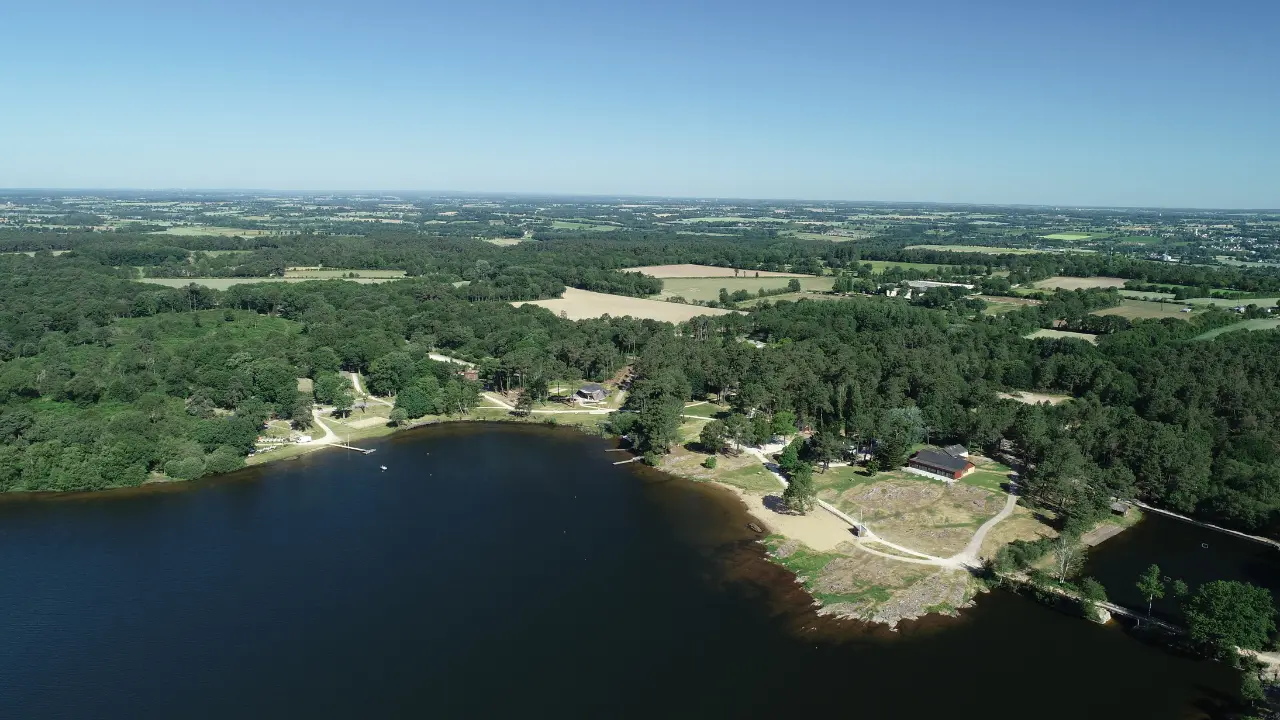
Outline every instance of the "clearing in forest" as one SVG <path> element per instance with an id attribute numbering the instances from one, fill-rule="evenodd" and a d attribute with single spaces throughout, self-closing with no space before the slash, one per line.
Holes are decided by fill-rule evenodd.
<path id="1" fill-rule="evenodd" d="M 513 306 L 534 305 L 546 308 L 557 314 L 572 320 L 597 318 L 607 314 L 613 317 L 629 316 L 675 323 L 686 321 L 694 317 L 705 315 L 723 315 L 733 311 L 691 305 L 587 291 L 574 288 L 566 288 L 561 298 L 533 301 L 514 301 Z"/>
<path id="2" fill-rule="evenodd" d="M 1026 404 L 1033 405 L 1041 403 L 1047 403 L 1051 405 L 1055 405 L 1066 401 L 1072 399 L 1072 396 L 1032 392 L 1030 391 L 1015 391 L 1011 393 L 998 392 L 998 397 L 1005 399 L 1009 399 Z"/>
<path id="3" fill-rule="evenodd" d="M 1127 280 L 1122 278 L 1110 277 L 1073 277 L 1057 276 L 1042 280 L 1034 283 L 1034 287 L 1042 289 L 1060 289 L 1067 290 L 1105 288 L 1122 288 Z"/>
<path id="4" fill-rule="evenodd" d="M 148 234 L 165 234 L 183 236 L 217 236 L 230 237 L 234 236 L 245 237 L 254 237 L 268 235 L 273 231 L 257 229 L 249 229 L 213 226 L 173 226 L 161 231 L 156 231 Z"/>
<path id="5" fill-rule="evenodd" d="M 384 279 L 397 279 L 405 277 L 406 273 L 402 270 L 347 269 L 300 267 L 288 267 L 285 271 L 285 278 L 290 279 L 298 278 L 313 279 L 352 279 L 361 278 Z"/>
<path id="6" fill-rule="evenodd" d="M 688 300 L 719 300 L 719 292 L 722 288 L 731 293 L 742 289 L 755 298 L 758 290 L 784 290 L 793 279 L 798 281 L 802 290 L 813 292 L 830 292 L 833 285 L 833 278 L 827 277 L 800 276 L 795 278 L 779 277 L 755 277 L 681 278 L 672 278 L 663 280 L 663 289 L 658 298 L 682 297 Z"/>
<path id="7" fill-rule="evenodd" d="M 1027 339 L 1047 338 L 1058 339 L 1075 339 L 1082 340 L 1091 344 L 1097 344 L 1099 336 L 1091 334 L 1050 329 L 1040 329 L 1026 336 Z"/>
<path id="8" fill-rule="evenodd" d="M 656 278 L 689 278 L 736 277 L 734 268 L 692 264 L 672 264 L 664 265 L 623 268 L 621 272 L 637 272 Z M 752 278 L 758 276 L 762 278 L 771 277 L 812 277 L 801 274 L 782 272 L 748 270 L 737 270 L 737 277 L 743 277 Z"/>

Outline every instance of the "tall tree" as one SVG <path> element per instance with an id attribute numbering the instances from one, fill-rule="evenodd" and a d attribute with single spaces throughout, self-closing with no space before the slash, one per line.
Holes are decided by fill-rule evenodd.
<path id="1" fill-rule="evenodd" d="M 1267 589 L 1236 581 L 1214 581 L 1201 586 L 1184 605 L 1183 610 L 1189 638 L 1211 653 L 1221 656 L 1233 656 L 1236 648 L 1260 650 L 1266 646 L 1271 635 L 1276 632 L 1275 610 L 1271 594 Z"/>
<path id="2" fill-rule="evenodd" d="M 807 463 L 802 463 L 790 474 L 789 483 L 783 494 L 783 501 L 790 510 L 803 514 L 812 509 L 816 500 L 816 489 L 813 482 L 812 466 Z"/>

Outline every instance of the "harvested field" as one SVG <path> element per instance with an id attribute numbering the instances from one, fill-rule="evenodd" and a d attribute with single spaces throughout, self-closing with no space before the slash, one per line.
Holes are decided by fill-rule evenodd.
<path id="1" fill-rule="evenodd" d="M 586 291 L 574 288 L 566 288 L 561 298 L 535 301 L 513 301 L 512 306 L 536 305 L 573 320 L 597 318 L 607 314 L 614 317 L 629 316 L 675 323 L 682 322 L 701 315 L 723 315 L 733 311 L 690 305 Z"/>
<path id="2" fill-rule="evenodd" d="M 1077 240 L 1084 240 L 1093 237 L 1092 233 L 1072 232 L 1061 232 L 1039 236 L 1045 239 L 1074 241 Z"/>
<path id="3" fill-rule="evenodd" d="M 744 290 L 754 296 L 759 289 L 772 290 L 784 289 L 792 279 L 797 280 L 804 291 L 829 292 L 832 288 L 834 280 L 828 277 L 801 276 L 797 278 L 775 277 L 755 277 L 681 278 L 664 279 L 663 289 L 658 298 L 682 297 L 688 300 L 716 301 L 722 288 L 732 293 L 738 290 Z"/>
<path id="4" fill-rule="evenodd" d="M 1180 312 L 1183 306 L 1179 304 L 1163 303 L 1126 298 L 1116 307 L 1093 311 L 1093 315 L 1118 315 L 1131 320 L 1173 318 L 1187 321 L 1194 313 Z"/>
<path id="5" fill-rule="evenodd" d="M 666 265 L 623 268 L 621 272 L 638 272 L 656 278 L 686 278 L 735 277 L 734 269 L 722 267 L 691 264 Z M 813 277 L 807 275 L 782 272 L 747 270 L 738 270 L 738 277 L 754 277 L 758 274 L 760 278 L 771 277 Z"/>
<path id="6" fill-rule="evenodd" d="M 1027 339 L 1049 338 L 1056 339 L 1073 339 L 1082 340 L 1091 344 L 1097 344 L 1099 336 L 1090 334 L 1049 329 L 1040 329 L 1026 336 Z"/>
<path id="7" fill-rule="evenodd" d="M 1044 289 L 1062 289 L 1066 290 L 1123 287 L 1126 281 L 1122 278 L 1110 277 L 1074 277 L 1056 276 L 1034 283 L 1034 287 Z"/>

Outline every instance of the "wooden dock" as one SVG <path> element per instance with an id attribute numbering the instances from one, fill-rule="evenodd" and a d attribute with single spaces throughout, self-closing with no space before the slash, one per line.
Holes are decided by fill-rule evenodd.
<path id="1" fill-rule="evenodd" d="M 376 449 L 365 449 L 346 444 L 333 443 L 331 446 L 360 452 L 367 455 L 376 451 Z"/>

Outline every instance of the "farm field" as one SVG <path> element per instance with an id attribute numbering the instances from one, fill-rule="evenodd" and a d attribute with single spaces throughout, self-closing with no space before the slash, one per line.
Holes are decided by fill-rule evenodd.
<path id="1" fill-rule="evenodd" d="M 1066 290 L 1121 287 L 1127 282 L 1121 278 L 1099 276 L 1095 277 L 1072 277 L 1056 276 L 1033 283 L 1035 288 L 1044 289 L 1062 289 Z"/>
<path id="2" fill-rule="evenodd" d="M 164 230 L 154 232 L 149 234 L 165 234 L 183 236 L 231 236 L 252 237 L 268 235 L 273 231 L 263 230 L 235 228 L 213 226 L 174 226 Z"/>
<path id="3" fill-rule="evenodd" d="M 1221 307 L 1233 307 L 1237 305 L 1246 305 L 1253 304 L 1263 307 L 1275 306 L 1280 302 L 1280 298 L 1276 297 L 1252 298 L 1243 297 L 1241 298 L 1225 299 L 1213 298 L 1191 298 L 1184 301 L 1190 305 L 1201 305 L 1206 306 L 1215 304 Z"/>
<path id="4" fill-rule="evenodd" d="M 1159 241 L 1163 238 L 1151 236 L 1123 236 L 1119 237 L 1111 238 L 1111 240 L 1124 244 L 1145 244 L 1154 243 Z"/>
<path id="5" fill-rule="evenodd" d="M 235 285 L 244 284 L 280 282 L 290 283 L 316 280 L 321 278 L 293 277 L 247 277 L 225 278 L 137 278 L 135 281 L 172 287 L 184 287 L 193 284 L 218 290 L 224 290 Z M 368 284 L 386 282 L 396 278 L 331 278 L 362 284 Z"/>
<path id="6" fill-rule="evenodd" d="M 552 223 L 552 229 L 568 229 L 598 231 L 612 231 L 620 229 L 620 226 L 587 222 L 554 220 Z"/>
<path id="7" fill-rule="evenodd" d="M 1248 331 L 1271 330 L 1280 327 L 1280 317 L 1271 317 L 1246 320 L 1226 326 L 1213 329 L 1193 339 L 1198 340 L 1209 340 L 1225 333 L 1237 331 Z"/>
<path id="8" fill-rule="evenodd" d="M 1037 253 L 1042 251 L 1024 248 L 1011 248 L 975 245 L 912 245 L 904 249 L 919 249 L 950 252 L 967 252 L 989 254 L 1009 254 L 1016 255 Z"/>
<path id="9" fill-rule="evenodd" d="M 782 218 L 763 217 L 749 218 L 751 217 L 728 216 L 726 217 L 707 217 L 687 218 L 674 221 L 681 224 L 702 223 L 743 223 L 776 222 L 784 223 L 789 222 Z"/>
<path id="10" fill-rule="evenodd" d="M 802 290 L 828 292 L 833 288 L 833 278 L 822 278 L 809 276 L 800 278 L 768 277 L 756 278 L 752 277 L 686 278 L 676 278 L 664 279 L 664 286 L 662 291 L 657 297 L 664 299 L 677 296 L 690 300 L 718 300 L 720 289 L 725 289 L 730 293 L 743 289 L 753 295 L 760 289 L 768 290 L 785 288 L 792 279 L 798 280 Z"/>
<path id="11" fill-rule="evenodd" d="M 285 279 L 301 278 L 310 279 L 353 279 L 346 276 L 353 272 L 359 279 L 397 279 L 405 277 L 405 271 L 399 270 L 342 269 L 292 267 L 285 270 Z"/>
<path id="12" fill-rule="evenodd" d="M 1090 314 L 1099 315 L 1118 315 L 1132 320 L 1141 319 L 1157 319 L 1170 317 L 1187 321 L 1193 313 L 1181 312 L 1182 305 L 1171 303 L 1164 303 L 1133 299 L 1125 299 L 1116 307 L 1095 311 Z"/>
<path id="13" fill-rule="evenodd" d="M 623 268 L 620 272 L 637 272 L 656 278 L 690 278 L 735 277 L 734 269 L 722 267 L 691 264 L 664 265 Z M 743 277 L 743 273 L 748 277 L 796 277 L 801 278 L 813 276 L 793 273 L 749 270 L 738 270 L 738 277 Z"/>
<path id="14" fill-rule="evenodd" d="M 513 306 L 536 305 L 573 320 L 597 318 L 607 314 L 614 317 L 629 316 L 675 323 L 682 322 L 701 315 L 723 315 L 734 311 L 708 308 L 691 305 L 586 291 L 574 288 L 566 288 L 562 297 L 544 300 L 512 302 Z"/>
<path id="15" fill-rule="evenodd" d="M 1132 290 L 1126 290 L 1122 289 L 1118 291 L 1123 297 L 1144 300 L 1172 300 L 1176 297 L 1173 293 L 1159 292 L 1152 292 Z"/>
<path id="16" fill-rule="evenodd" d="M 1044 338 L 1067 339 L 1076 339 L 1095 344 L 1098 342 L 1098 336 L 1090 334 L 1049 329 L 1040 329 L 1024 337 L 1031 339 Z"/>
<path id="17" fill-rule="evenodd" d="M 1059 233 L 1054 233 L 1051 235 L 1043 235 L 1039 236 L 1047 240 L 1087 240 L 1093 236 L 1088 233 L 1061 232 Z"/>

